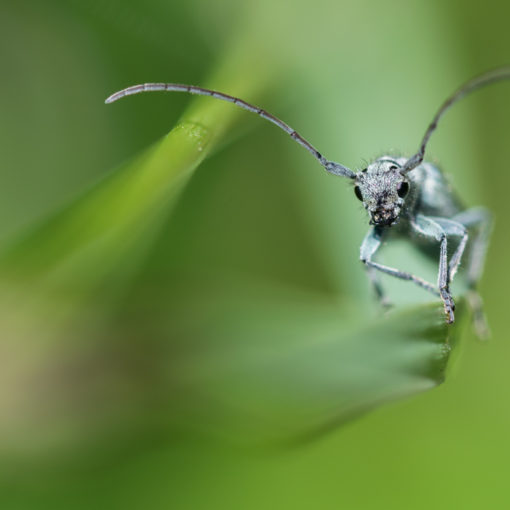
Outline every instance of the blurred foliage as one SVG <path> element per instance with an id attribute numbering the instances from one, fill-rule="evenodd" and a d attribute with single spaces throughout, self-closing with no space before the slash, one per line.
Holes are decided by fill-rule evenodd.
<path id="1" fill-rule="evenodd" d="M 493 14 L 491 1 L 480 13 L 469 3 L 410 2 L 260 2 L 256 4 L 189 2 L 49 2 L 0 5 L 2 84 L 0 237 L 4 248 L 0 258 L 2 357 L 0 400 L 1 508 L 398 508 L 505 507 L 508 421 L 504 306 L 506 237 L 496 228 L 483 288 L 495 341 L 485 346 L 466 340 L 459 373 L 443 388 L 372 414 L 334 432 L 339 424 L 385 401 L 430 388 L 443 380 L 450 344 L 438 305 L 414 305 L 382 319 L 372 301 L 357 254 L 367 221 L 344 181 L 329 176 L 284 134 L 228 104 L 177 94 L 144 95 L 106 107 L 102 100 L 117 88 L 145 81 L 173 81 L 209 85 L 260 104 L 287 120 L 329 157 L 354 168 L 383 151 L 412 152 L 439 101 L 467 77 L 505 62 L 509 42 L 503 13 Z M 440 128 L 431 146 L 467 203 L 487 203 L 502 221 L 506 216 L 504 142 L 509 133 L 508 85 L 499 85 L 461 103 Z M 401 266 L 431 275 L 435 270 L 404 245 L 388 249 L 388 257 Z M 429 299 L 402 282 L 391 285 L 407 304 Z M 459 323 L 455 337 L 470 330 Z"/>

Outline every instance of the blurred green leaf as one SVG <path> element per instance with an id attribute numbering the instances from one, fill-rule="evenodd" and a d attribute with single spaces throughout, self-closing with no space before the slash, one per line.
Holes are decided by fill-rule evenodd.
<path id="1" fill-rule="evenodd" d="M 206 98 L 194 98 L 191 105 L 174 128 L 165 137 L 143 153 L 112 173 L 83 196 L 15 243 L 0 256 L 0 273 L 4 280 L 26 281 L 33 285 L 35 281 L 51 286 L 71 285 L 84 291 L 100 284 L 105 277 L 112 281 L 112 274 L 120 269 L 124 279 L 144 255 L 172 208 L 178 195 L 198 165 L 215 149 L 222 138 L 242 118 L 250 117 L 246 112 L 232 105 Z M 241 42 L 225 60 L 225 65 L 218 68 L 209 86 L 223 90 L 233 90 L 247 98 L 257 97 L 266 91 L 270 83 L 274 84 L 283 68 L 275 72 L 270 58 L 266 58 L 266 74 L 260 73 L 256 79 L 246 78 L 250 62 L 242 56 L 248 47 Z M 109 107 L 113 116 L 120 103 Z"/>
<path id="2" fill-rule="evenodd" d="M 175 298 L 150 317 L 152 322 L 162 329 L 155 336 L 172 338 L 173 342 L 161 357 L 159 371 L 167 377 L 169 387 L 177 387 L 187 396 L 184 406 L 177 404 L 172 412 L 172 421 L 185 428 L 218 435 L 227 440 L 245 442 L 284 442 L 310 438 L 334 428 L 381 404 L 430 389 L 443 381 L 451 349 L 456 343 L 457 328 L 445 325 L 442 306 L 435 304 L 418 306 L 377 318 L 358 310 L 347 300 L 291 288 L 237 278 L 229 282 L 198 281 L 184 289 L 174 289 Z M 141 318 L 136 315 L 128 327 L 135 329 Z"/>

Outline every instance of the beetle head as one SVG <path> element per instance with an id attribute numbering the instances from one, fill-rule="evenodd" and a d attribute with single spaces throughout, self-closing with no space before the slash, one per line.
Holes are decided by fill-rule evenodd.
<path id="1" fill-rule="evenodd" d="M 382 157 L 373 162 L 365 169 L 357 173 L 355 177 L 355 186 L 354 190 L 357 197 L 363 204 L 371 216 L 370 224 L 382 226 L 391 226 L 398 222 L 400 214 L 410 187 L 409 181 L 406 178 L 400 171 L 403 166 L 397 160 L 387 157 Z"/>

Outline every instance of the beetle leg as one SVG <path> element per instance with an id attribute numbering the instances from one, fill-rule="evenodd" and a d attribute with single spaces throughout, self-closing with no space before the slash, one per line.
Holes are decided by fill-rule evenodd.
<path id="1" fill-rule="evenodd" d="M 380 264 L 372 260 L 372 257 L 380 246 L 382 241 L 382 230 L 375 226 L 366 236 L 362 244 L 360 252 L 360 260 L 369 268 L 369 276 L 372 282 L 376 281 L 375 285 L 379 286 L 379 294 L 381 291 L 380 285 L 375 277 L 374 272 L 370 270 L 374 269 L 397 278 L 413 282 L 432 293 L 439 296 L 440 293 L 435 285 L 426 281 L 423 279 L 410 273 L 401 271 L 391 267 Z M 378 289 L 376 287 L 376 293 L 378 293 Z"/>
<path id="2" fill-rule="evenodd" d="M 393 305 L 387 298 L 379 279 L 375 269 L 365 262 L 368 260 L 370 261 L 382 244 L 382 230 L 376 227 L 374 227 L 368 232 L 363 241 L 360 250 L 360 258 L 365 264 L 367 275 L 371 283 L 377 297 L 383 307 L 388 308 Z"/>
<path id="3" fill-rule="evenodd" d="M 472 208 L 456 215 L 453 219 L 466 227 L 476 232 L 472 243 L 472 247 L 468 263 L 467 272 L 467 277 L 470 288 L 475 288 L 481 276 L 483 269 L 485 256 L 487 249 L 491 226 L 491 215 L 485 208 Z"/>
<path id="4" fill-rule="evenodd" d="M 448 234 L 438 221 L 442 218 L 435 219 L 421 215 L 417 215 L 415 219 L 410 223 L 415 233 L 421 237 L 432 241 L 433 240 L 440 243 L 440 251 L 438 275 L 438 280 L 437 284 L 447 318 L 447 323 L 454 323 L 454 313 L 455 305 L 449 289 L 450 282 L 447 250 Z M 452 232 L 450 235 L 454 235 Z M 460 260 L 460 256 L 457 258 Z"/>
<path id="5" fill-rule="evenodd" d="M 483 309 L 483 305 L 482 300 L 476 289 L 482 273 L 484 265 L 484 261 L 491 229 L 491 216 L 488 210 L 481 208 L 474 208 L 462 212 L 456 215 L 453 219 L 474 232 L 474 236 L 467 266 L 467 278 L 469 289 L 467 296 L 469 304 L 473 313 L 473 321 L 475 330 L 480 339 L 487 339 L 490 335 L 488 326 Z"/>
<path id="6" fill-rule="evenodd" d="M 467 228 L 461 222 L 440 217 L 431 217 L 432 220 L 441 226 L 448 238 L 455 237 L 461 238 L 460 239 L 459 243 L 449 262 L 448 269 L 448 283 L 451 283 L 458 269 L 461 259 L 466 247 L 469 237 Z"/>

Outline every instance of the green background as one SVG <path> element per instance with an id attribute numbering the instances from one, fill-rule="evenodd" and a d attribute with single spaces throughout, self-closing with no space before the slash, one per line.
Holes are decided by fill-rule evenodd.
<path id="1" fill-rule="evenodd" d="M 138 221 L 137 209 L 145 211 L 145 182 L 131 189 L 129 177 L 107 177 L 120 163 L 151 159 L 144 152 L 172 128 L 191 101 L 185 94 L 145 95 L 105 107 L 104 98 L 121 87 L 148 81 L 169 81 L 214 86 L 257 102 L 295 127 L 328 157 L 355 169 L 386 151 L 411 155 L 439 103 L 467 78 L 509 61 L 508 6 L 499 2 L 326 2 L 252 2 L 79 1 L 5 2 L 0 3 L 0 163 L 0 238 L 2 246 L 0 381 L 0 506 L 6 510 L 50 508 L 234 508 L 238 509 L 507 508 L 510 410 L 506 306 L 510 272 L 507 267 L 508 169 L 506 149 L 510 133 L 510 84 L 497 84 L 455 106 L 432 139 L 428 157 L 439 162 L 467 204 L 489 206 L 496 221 L 481 289 L 492 331 L 490 343 L 477 342 L 466 320 L 459 324 L 460 347 L 444 386 L 385 406 L 340 427 L 334 426 L 292 445 L 238 444 L 236 415 L 226 422 L 216 414 L 215 387 L 207 387 L 199 397 L 186 386 L 225 365 L 232 371 L 227 399 L 246 401 L 247 416 L 269 404 L 277 414 L 282 402 L 272 396 L 272 380 L 243 372 L 256 354 L 268 362 L 287 353 L 277 347 L 294 337 L 314 339 L 317 328 L 351 331 L 379 317 L 358 259 L 358 248 L 367 228 L 365 213 L 346 182 L 326 175 L 312 158 L 275 128 L 246 113 L 231 121 L 228 104 L 210 156 L 174 198 L 172 189 Z M 99 185 L 120 194 L 98 196 L 96 213 L 82 218 L 78 197 Z M 435 270 L 404 246 L 392 259 L 430 275 Z M 388 282 L 397 303 L 429 300 L 407 285 Z M 76 256 L 79 243 L 111 224 L 114 232 Z M 306 381 L 293 381 L 280 378 L 289 384 L 290 407 L 301 403 L 292 391 L 307 392 Z M 234 349 L 239 373 L 222 357 Z M 63 208 L 65 220 L 44 220 Z M 334 393 L 316 406 L 335 406 Z M 395 316 L 392 332 L 410 318 Z M 293 414 L 308 425 L 307 408 Z M 64 233 L 43 242 L 54 229 Z M 327 362 L 311 378 L 327 370 Z M 407 393 L 429 388 L 422 384 Z"/>

